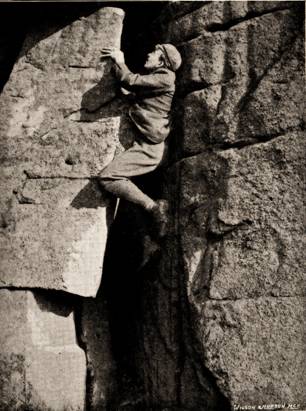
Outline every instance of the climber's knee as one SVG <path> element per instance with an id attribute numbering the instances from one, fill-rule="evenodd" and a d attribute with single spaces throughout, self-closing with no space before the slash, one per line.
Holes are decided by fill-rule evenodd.
<path id="1" fill-rule="evenodd" d="M 104 190 L 109 192 L 114 193 L 116 192 L 118 186 L 122 187 L 122 183 L 127 180 L 123 178 L 111 178 L 108 176 L 99 176 L 98 179 L 98 183 L 100 187 Z"/>
<path id="2" fill-rule="evenodd" d="M 105 190 L 107 190 L 107 186 L 110 182 L 111 181 L 107 178 L 103 176 L 98 176 L 97 181 L 100 187 L 101 188 Z"/>

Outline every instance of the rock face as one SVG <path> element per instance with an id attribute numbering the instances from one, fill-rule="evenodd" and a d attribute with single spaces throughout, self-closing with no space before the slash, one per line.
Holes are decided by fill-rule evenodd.
<path id="1" fill-rule="evenodd" d="M 136 179 L 137 184 L 152 198 L 169 199 L 171 215 L 167 237 L 154 241 L 147 213 L 121 200 L 113 222 L 114 204 L 98 188 L 94 177 L 119 152 L 130 144 L 133 134 L 126 116 L 127 104 L 117 93 L 109 62 L 99 60 L 99 50 L 104 46 L 120 46 L 123 11 L 105 6 L 95 13 L 75 19 L 71 24 L 36 27 L 27 37 L 18 60 L 0 98 L 1 120 L 1 175 L 0 303 L 8 312 L 2 337 L 0 408 L 25 409 L 71 411 L 87 408 L 91 410 L 184 410 L 227 411 L 247 406 L 258 409 L 265 404 L 298 403 L 301 409 L 306 408 L 304 359 L 305 353 L 303 315 L 305 296 L 302 253 L 304 125 L 303 121 L 304 9 L 302 2 L 163 2 L 159 17 L 145 35 L 154 35 L 156 43 L 172 42 L 182 53 L 183 64 L 177 75 L 177 91 L 174 108 L 174 129 L 169 141 L 169 158 L 166 168 Z M 134 5 L 128 13 L 135 13 L 135 25 L 139 17 Z M 40 367 L 50 369 L 46 381 Z M 124 44 L 134 44 L 127 33 Z"/>
<path id="2" fill-rule="evenodd" d="M 2 316 L 1 349 L 0 360 L 1 364 L 0 391 L 0 409 L 5 410 L 27 410 L 31 409 L 39 411 L 51 410 L 83 410 L 85 402 L 86 361 L 84 351 L 77 345 L 74 317 L 76 301 L 64 295 L 58 294 L 52 294 L 41 291 L 34 292 L 21 290 L 9 290 L 1 289 L 0 294 L 0 304 Z"/>
<path id="3" fill-rule="evenodd" d="M 1 338 L 1 384 L 0 409 L 75 411 L 83 411 L 87 398 L 89 365 L 96 348 L 95 341 L 86 346 L 92 323 L 86 316 L 91 302 L 72 297 L 68 293 L 84 297 L 96 296 L 100 284 L 108 229 L 111 222 L 114 205 L 98 187 L 94 177 L 122 148 L 122 131 L 125 126 L 120 103 L 114 108 L 107 104 L 118 95 L 109 60 L 100 61 L 101 47 L 119 47 L 124 13 L 121 9 L 104 7 L 92 14 L 80 12 L 73 22 L 63 24 L 63 15 L 48 24 L 33 25 L 27 34 L 18 59 L 0 97 L 1 122 L 0 131 L 1 160 L 0 173 L 1 198 L 0 267 L 0 303 L 4 314 Z M 80 339 L 80 326 L 82 322 L 84 339 Z M 87 360 L 84 350 L 87 346 Z M 84 310 L 82 321 L 81 306 Z"/>
<path id="4" fill-rule="evenodd" d="M 29 200 L 21 200 L 21 204 L 16 200 L 11 223 L 6 229 L 2 239 L 1 251 L 2 255 L 1 268 L 1 287 L 57 289 L 84 296 L 92 296 L 96 295 L 101 280 L 103 256 L 106 243 L 107 223 L 106 207 L 110 205 L 108 200 L 103 199 L 102 195 L 96 184 L 87 179 L 77 179 L 73 180 L 57 178 L 51 179 L 28 179 L 20 195 Z"/>
<path id="5" fill-rule="evenodd" d="M 175 43 L 183 54 L 183 66 L 178 74 L 179 98 L 182 114 L 176 127 L 182 134 L 175 139 L 181 144 L 181 158 L 167 170 L 166 192 L 173 205 L 176 237 L 178 250 L 171 276 L 182 275 L 180 290 L 182 309 L 188 312 L 182 326 L 187 353 L 191 344 L 203 367 L 202 374 L 211 372 L 218 388 L 228 401 L 225 409 L 246 405 L 260 406 L 264 404 L 299 403 L 302 410 L 306 403 L 304 386 L 306 382 L 302 367 L 305 350 L 303 346 L 303 307 L 305 303 L 305 284 L 302 253 L 303 219 L 302 159 L 305 149 L 303 127 L 303 102 L 302 89 L 304 60 L 303 7 L 295 2 L 211 2 L 184 13 L 175 12 L 171 6 L 165 7 L 161 20 L 162 40 Z M 188 397 L 187 383 L 181 390 L 181 399 Z M 194 392 L 198 406 L 203 403 L 199 394 Z M 193 334 L 194 340 L 188 341 L 187 334 Z"/>
<path id="6" fill-rule="evenodd" d="M 205 351 L 205 363 L 214 373 L 218 383 L 226 397 L 236 404 L 255 404 L 291 402 L 305 403 L 305 396 L 300 384 L 305 384 L 300 360 L 304 355 L 301 341 L 303 335 L 302 308 L 305 303 L 302 252 L 302 208 L 303 197 L 301 167 L 303 148 L 303 136 L 298 133 L 291 133 L 266 143 L 243 148 L 226 150 L 213 155 L 205 153 L 190 158 L 181 162 L 182 190 L 180 217 L 181 246 L 189 300 L 193 308 L 198 336 Z M 198 181 L 202 181 L 200 191 Z M 285 359 L 282 350 L 286 352 Z"/>
<path id="7" fill-rule="evenodd" d="M 183 148 L 187 154 L 195 153 L 198 148 L 199 133 L 201 135 L 202 145 L 223 145 L 237 144 L 242 145 L 283 133 L 287 130 L 301 125 L 302 114 L 301 110 L 302 68 L 300 62 L 303 57 L 303 34 L 300 29 L 298 12 L 293 9 L 279 11 L 243 21 L 226 30 L 219 31 L 205 31 L 194 39 L 183 43 L 180 47 L 184 60 L 179 84 L 182 92 L 199 89 L 205 94 L 201 118 L 206 118 L 196 130 L 195 140 L 184 139 Z M 186 111 L 194 111 L 192 106 L 198 104 L 190 95 L 184 105 Z M 190 132 L 186 126 L 186 133 L 192 134 L 193 121 L 200 121 L 196 110 L 193 117 L 189 118 Z M 210 126 L 206 127 L 209 120 Z"/>
<path id="8" fill-rule="evenodd" d="M 100 48 L 107 46 L 120 47 L 123 11 L 113 8 L 104 8 L 86 17 L 82 17 L 66 27 L 35 27 L 34 32 L 27 35 L 19 58 L 1 96 L 0 107 L 2 115 L 1 128 L 1 142 L 2 230 L 0 247 L 2 258 L 0 270 L 1 286 L 34 287 L 62 290 L 85 296 L 95 296 L 101 279 L 103 259 L 108 227 L 109 201 L 101 195 L 96 185 L 87 179 L 93 177 L 110 162 L 119 148 L 120 117 L 101 113 L 99 107 L 115 97 L 116 89 L 109 62 L 100 60 Z M 95 115 L 86 114 L 95 110 Z"/>
<path id="9" fill-rule="evenodd" d="M 233 301 L 207 301 L 203 307 L 202 316 L 203 327 L 202 341 L 206 347 L 206 365 L 214 371 L 219 385 L 227 397 L 231 398 L 232 403 L 241 404 L 253 404 L 258 405 L 274 403 L 281 404 L 300 404 L 301 410 L 305 403 L 304 389 L 305 379 L 301 356 L 303 348 L 303 307 L 305 299 L 296 297 L 282 298 L 261 297 L 250 301 L 245 299 Z"/>
<path id="10" fill-rule="evenodd" d="M 302 133 L 290 133 L 269 142 L 239 149 L 225 150 L 213 155 L 205 153 L 190 158 L 181 162 L 182 185 L 181 202 L 181 226 L 186 228 L 181 235 L 185 263 L 189 278 L 194 278 L 195 294 L 197 287 L 207 287 L 211 299 L 226 299 L 255 298 L 263 295 L 284 296 L 297 296 L 303 294 L 303 273 L 299 268 L 302 264 L 302 240 L 303 232 L 302 213 L 303 193 L 301 167 L 304 145 Z M 201 260 L 209 260 L 204 250 L 210 247 L 209 276 L 205 279 L 201 273 L 202 265 Z M 198 181 L 204 179 L 199 191 Z"/>

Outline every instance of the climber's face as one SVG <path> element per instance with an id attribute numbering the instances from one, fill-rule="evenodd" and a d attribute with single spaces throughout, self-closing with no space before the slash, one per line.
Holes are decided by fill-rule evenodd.
<path id="1" fill-rule="evenodd" d="M 149 70 L 153 70 L 163 66 L 163 54 L 162 50 L 158 49 L 155 49 L 155 50 L 148 54 L 147 57 L 144 67 Z"/>

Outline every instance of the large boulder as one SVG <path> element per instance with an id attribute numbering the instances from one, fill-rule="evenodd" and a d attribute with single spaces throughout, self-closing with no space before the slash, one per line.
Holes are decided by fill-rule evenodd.
<path id="1" fill-rule="evenodd" d="M 111 111 L 107 105 L 118 94 L 109 59 L 100 60 L 100 49 L 107 46 L 120 47 L 123 13 L 121 9 L 105 7 L 87 16 L 82 16 L 66 26 L 35 26 L 26 38 L 18 60 L 0 98 L 1 120 L 0 130 L 1 160 L 1 213 L 2 217 L 0 247 L 2 259 L 0 274 L 2 287 L 36 287 L 61 290 L 85 296 L 95 296 L 99 287 L 102 271 L 103 258 L 111 210 L 109 201 L 92 180 L 113 158 L 123 148 L 120 142 L 121 134 L 120 108 Z"/>

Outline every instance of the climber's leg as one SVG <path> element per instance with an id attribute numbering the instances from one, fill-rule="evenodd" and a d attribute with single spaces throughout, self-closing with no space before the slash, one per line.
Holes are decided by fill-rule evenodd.
<path id="1" fill-rule="evenodd" d="M 98 180 L 101 186 L 106 190 L 118 197 L 129 201 L 138 204 L 148 210 L 152 209 L 156 202 L 140 190 L 130 179 L 130 178 L 148 173 L 156 169 L 163 161 L 165 153 L 165 146 L 164 142 L 158 144 L 154 144 L 146 141 L 138 139 L 134 143 L 132 147 L 116 157 L 99 175 Z"/>
<path id="2" fill-rule="evenodd" d="M 163 236 L 168 219 L 167 215 L 168 211 L 168 206 L 166 200 L 159 200 L 155 201 L 140 190 L 130 179 L 135 176 L 139 176 L 150 172 L 156 169 L 163 163 L 165 156 L 165 143 L 153 144 L 143 140 L 136 140 L 131 148 L 115 158 L 99 175 L 98 180 L 101 186 L 107 191 L 119 198 L 124 199 L 141 206 L 151 213 L 158 227 L 157 231 L 159 236 Z"/>

